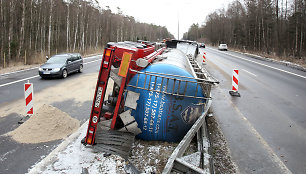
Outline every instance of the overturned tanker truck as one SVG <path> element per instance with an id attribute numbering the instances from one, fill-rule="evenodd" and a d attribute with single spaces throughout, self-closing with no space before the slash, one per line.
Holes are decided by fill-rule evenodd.
<path id="1" fill-rule="evenodd" d="M 189 172 L 202 173 L 205 169 L 203 158 L 203 151 L 207 151 L 207 140 L 205 122 L 205 118 L 211 103 L 210 89 L 213 84 L 218 82 L 209 76 L 209 74 L 197 63 L 196 58 L 199 53 L 199 48 L 196 42 L 176 40 L 166 41 L 165 46 L 160 48 L 149 42 L 128 42 L 108 43 L 104 51 L 98 78 L 94 97 L 86 136 L 82 141 L 83 145 L 88 145 L 99 151 L 117 154 L 126 159 L 128 158 L 135 136 L 143 140 L 154 141 L 181 142 L 168 160 L 164 173 L 168 173 L 172 171 L 181 172 Z M 196 133 L 197 135 L 199 154 L 199 158 L 202 159 L 202 167 L 187 164 L 179 159 Z M 108 95 L 106 91 L 111 91 Z"/>

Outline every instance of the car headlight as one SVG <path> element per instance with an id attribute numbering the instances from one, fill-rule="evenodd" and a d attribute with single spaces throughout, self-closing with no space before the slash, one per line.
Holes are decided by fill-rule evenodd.
<path id="1" fill-rule="evenodd" d="M 39 67 L 39 71 L 42 71 L 42 69 L 43 68 Z"/>
<path id="2" fill-rule="evenodd" d="M 56 72 L 60 71 L 60 68 L 55 68 L 52 70 Z"/>

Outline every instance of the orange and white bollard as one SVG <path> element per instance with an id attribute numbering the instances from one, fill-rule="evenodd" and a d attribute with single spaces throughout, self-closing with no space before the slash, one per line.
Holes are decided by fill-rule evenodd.
<path id="1" fill-rule="evenodd" d="M 202 64 L 206 64 L 206 54 L 207 53 L 203 52 L 203 60 Z"/>
<path id="2" fill-rule="evenodd" d="M 28 116 L 32 116 L 33 114 L 33 103 L 34 105 L 33 96 L 33 84 L 31 83 L 25 83 L 24 86 L 25 95 L 26 105 L 26 113 Z"/>
<path id="3" fill-rule="evenodd" d="M 238 91 L 238 87 L 239 75 L 239 71 L 238 69 L 234 69 L 233 71 L 232 80 L 232 89 L 233 90 L 229 91 L 230 95 L 238 97 L 240 97 L 240 95 Z"/>
<path id="4" fill-rule="evenodd" d="M 29 83 L 25 83 L 24 86 L 24 90 L 26 105 L 26 117 L 23 118 L 17 123 L 21 124 L 23 123 L 32 116 L 34 112 L 33 111 L 33 107 L 34 103 L 33 98 L 34 97 L 33 90 L 33 84 L 28 82 Z"/>

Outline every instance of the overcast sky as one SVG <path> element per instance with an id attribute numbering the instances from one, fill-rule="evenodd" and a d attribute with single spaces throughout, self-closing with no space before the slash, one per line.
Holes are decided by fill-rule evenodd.
<path id="1" fill-rule="evenodd" d="M 109 6 L 113 12 L 117 13 L 117 6 L 121 9 L 125 15 L 133 16 L 137 21 L 141 22 L 152 23 L 157 25 L 166 26 L 169 32 L 173 34 L 177 39 L 178 35 L 178 20 L 179 18 L 180 33 L 179 37 L 181 38 L 185 32 L 187 32 L 189 27 L 194 23 L 198 23 L 201 25 L 205 20 L 207 15 L 212 12 L 223 7 L 227 7 L 228 4 L 234 0 L 98 0 L 100 4 L 104 9 L 107 6 Z"/>

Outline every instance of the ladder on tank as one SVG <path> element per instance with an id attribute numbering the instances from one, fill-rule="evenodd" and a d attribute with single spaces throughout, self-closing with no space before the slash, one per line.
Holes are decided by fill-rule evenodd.
<path id="1" fill-rule="evenodd" d="M 133 70 L 129 70 L 132 72 L 136 73 L 137 81 L 136 79 L 136 84 L 132 85 L 133 84 L 128 84 L 127 87 L 131 87 L 134 88 L 139 89 L 156 92 L 175 96 L 192 98 L 201 99 L 211 99 L 210 96 L 196 96 L 199 92 L 199 88 L 203 88 L 203 86 L 210 86 L 214 82 L 200 78 L 196 78 L 171 74 L 158 73 L 154 72 L 144 72 Z M 193 94 L 187 94 L 187 89 L 192 86 L 196 86 L 195 91 Z M 141 75 L 144 75 L 144 83 L 142 84 L 139 83 L 139 79 Z M 157 82 L 161 80 L 160 85 L 161 87 L 157 88 Z"/>
<path id="2" fill-rule="evenodd" d="M 97 82 L 95 93 L 92 106 L 87 132 L 84 143 L 85 144 L 93 145 L 95 142 L 95 138 L 96 132 L 98 128 L 98 123 L 100 120 L 103 104 L 105 98 L 107 85 L 109 80 L 110 74 L 111 72 L 112 62 L 114 62 L 114 56 L 115 48 L 106 48 L 104 51 Z M 116 106 L 113 113 L 111 114 L 104 114 L 105 117 L 109 116 L 110 118 L 112 114 L 112 118 L 110 129 L 114 129 L 119 110 L 120 105 L 127 79 L 126 74 L 129 67 L 130 60 L 132 55 L 131 54 L 127 54 L 127 56 L 123 56 L 123 58 L 122 62 L 124 62 L 125 67 L 120 69 L 122 71 L 126 70 L 124 75 L 122 72 L 121 84 L 116 105 Z"/>
<path id="3" fill-rule="evenodd" d="M 137 68 L 134 64 L 135 69 L 144 67 L 137 65 L 137 61 L 131 58 L 140 59 L 133 55 L 135 50 L 127 50 L 116 47 L 109 47 L 104 49 L 104 53 L 102 59 L 95 92 L 86 136 L 81 142 L 85 145 L 94 145 L 93 148 L 101 152 L 116 154 L 124 158 L 127 158 L 131 149 L 136 134 L 140 133 L 142 131 L 137 127 L 137 123 L 131 115 L 131 111 L 137 107 L 137 101 L 139 97 L 139 94 L 131 91 L 126 90 L 126 84 L 133 74 L 131 71 L 132 61 L 136 61 Z M 114 82 L 113 93 L 112 97 L 117 98 L 111 102 L 114 107 L 108 110 L 103 107 L 105 103 L 110 101 L 108 97 L 108 101 L 104 101 L 106 97 L 106 91 L 108 87 L 109 78 L 113 78 Z M 145 57 L 145 61 L 152 62 L 158 55 L 162 53 L 164 49 L 160 49 Z M 122 53 L 122 57 L 121 59 L 116 56 L 117 53 Z M 117 122 L 117 118 L 120 114 L 120 122 Z M 123 111 L 123 108 L 130 108 L 125 111 Z M 123 98 L 126 92 L 127 97 Z M 120 66 L 117 64 L 120 60 Z M 100 121 L 101 117 L 104 119 Z"/>
<path id="4" fill-rule="evenodd" d="M 199 63 L 195 60 L 197 59 L 191 55 L 187 55 L 189 62 L 195 73 L 197 77 L 197 78 L 202 79 L 207 79 L 211 84 L 211 85 L 202 85 L 203 92 L 207 97 L 211 98 L 210 94 L 212 84 L 216 84 L 220 83 L 218 81 L 207 72 L 205 68 L 201 67 Z"/>

